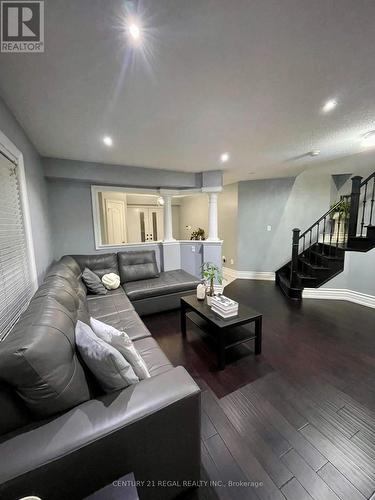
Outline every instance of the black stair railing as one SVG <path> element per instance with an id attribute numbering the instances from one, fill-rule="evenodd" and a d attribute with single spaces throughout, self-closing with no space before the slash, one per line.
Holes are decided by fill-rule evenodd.
<path id="1" fill-rule="evenodd" d="M 350 238 L 355 237 L 357 234 L 358 218 L 360 202 L 361 190 L 361 185 L 362 177 L 358 176 L 354 176 L 352 179 L 352 184 L 351 199 L 349 219 L 349 229 L 348 234 Z"/>
<path id="2" fill-rule="evenodd" d="M 360 183 L 359 210 L 359 224 L 358 231 L 361 237 L 365 235 L 365 231 L 367 227 L 373 225 L 374 206 L 375 196 L 375 171 L 366 179 Z M 357 232 L 357 225 L 356 230 Z"/>
<path id="3" fill-rule="evenodd" d="M 349 231 L 349 220 L 351 208 L 351 195 L 345 195 L 314 223 L 305 231 L 301 234 L 298 228 L 293 229 L 292 250 L 292 257 L 290 269 L 290 281 L 291 287 L 295 287 L 298 283 L 299 256 L 305 257 L 311 260 L 311 253 L 315 245 L 322 244 L 321 251 L 325 256 L 332 257 L 337 256 L 338 249 L 346 245 L 347 243 Z"/>
<path id="4" fill-rule="evenodd" d="M 329 257 L 337 257 L 339 248 L 346 248 L 350 242 L 350 238 L 354 238 L 359 235 L 362 237 L 366 235 L 365 229 L 369 226 L 375 225 L 375 172 L 364 180 L 361 176 L 353 176 L 352 181 L 351 195 L 341 196 L 339 201 L 333 206 L 303 233 L 297 228 L 293 229 L 292 250 L 292 258 L 290 266 L 290 283 L 293 288 L 298 284 L 299 257 L 307 258 L 311 263 L 311 253 L 317 251 L 316 245 L 321 244 L 319 252 Z"/>

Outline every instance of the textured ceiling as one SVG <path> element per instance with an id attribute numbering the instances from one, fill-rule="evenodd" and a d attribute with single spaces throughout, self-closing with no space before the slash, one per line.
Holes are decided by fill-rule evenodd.
<path id="1" fill-rule="evenodd" d="M 65 158 L 177 170 L 200 171 L 220 168 L 219 157 L 222 152 L 229 151 L 232 159 L 224 166 L 226 182 L 241 179 L 274 177 L 292 175 L 304 169 L 361 152 L 360 135 L 375 127 L 375 1 L 368 0 L 152 0 L 141 2 L 139 8 L 146 31 L 144 51 L 131 49 L 127 44 L 122 28 L 124 0 L 47 0 L 46 5 L 46 50 L 44 54 L 20 55 L 0 54 L 0 92 L 42 155 Z M 321 104 L 330 97 L 338 98 L 339 105 L 333 113 L 324 116 L 320 112 Z M 105 133 L 113 137 L 114 146 L 107 150 L 100 140 Z M 320 157 L 309 158 L 304 155 L 311 149 L 321 149 Z M 374 163 L 372 153 L 366 153 L 367 162 Z"/>

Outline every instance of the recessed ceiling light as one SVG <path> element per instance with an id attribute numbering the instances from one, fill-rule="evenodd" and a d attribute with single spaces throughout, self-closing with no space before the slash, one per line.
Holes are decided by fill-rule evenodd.
<path id="1" fill-rule="evenodd" d="M 374 147 L 375 147 L 375 130 L 372 130 L 362 136 L 362 143 L 361 141 L 362 146 L 367 148 Z"/>
<path id="2" fill-rule="evenodd" d="M 131 38 L 135 41 L 139 41 L 139 40 L 141 37 L 141 29 L 138 23 L 132 22 L 128 25 L 128 32 Z"/>
<path id="3" fill-rule="evenodd" d="M 230 157 L 229 153 L 225 152 L 226 153 L 221 154 L 220 159 L 221 163 L 227 163 L 230 158 Z"/>
<path id="4" fill-rule="evenodd" d="M 103 138 L 103 142 L 106 146 L 110 146 L 109 147 L 113 145 L 113 141 L 111 137 L 107 136 L 104 136 Z"/>
<path id="5" fill-rule="evenodd" d="M 313 150 L 308 153 L 311 157 L 315 157 L 319 155 L 320 155 L 320 150 Z"/>
<path id="6" fill-rule="evenodd" d="M 328 113 L 335 109 L 338 104 L 337 100 L 335 99 L 328 99 L 330 100 L 326 101 L 322 107 L 323 114 L 324 113 Z"/>

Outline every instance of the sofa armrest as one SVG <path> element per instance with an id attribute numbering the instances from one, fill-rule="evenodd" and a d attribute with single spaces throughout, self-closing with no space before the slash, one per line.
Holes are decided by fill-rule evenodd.
<path id="1" fill-rule="evenodd" d="M 7 457 L 0 467 L 0 496 L 10 498 L 37 493 L 41 498 L 81 498 L 129 472 L 134 472 L 136 480 L 157 481 L 162 479 L 180 481 L 191 478 L 197 475 L 196 463 L 192 469 L 188 462 L 183 466 L 185 459 L 199 462 L 200 420 L 200 389 L 182 366 L 140 382 L 121 391 L 88 401 L 36 428 L 19 433 L 0 444 L 0 456 Z M 156 492 L 145 489 L 142 498 L 159 498 Z M 165 488 L 160 494 L 160 498 L 170 498 Z M 182 460 L 179 465 L 179 454 Z"/>

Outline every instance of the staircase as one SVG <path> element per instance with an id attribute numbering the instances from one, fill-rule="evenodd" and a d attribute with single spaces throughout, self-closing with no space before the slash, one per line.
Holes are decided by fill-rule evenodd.
<path id="1" fill-rule="evenodd" d="M 375 192 L 375 172 L 363 181 L 361 176 L 352 177 L 352 190 L 350 195 L 345 195 L 311 226 L 301 234 L 300 229 L 293 229 L 292 248 L 292 256 L 289 262 L 276 271 L 276 283 L 288 298 L 301 300 L 304 287 L 317 288 L 330 280 L 344 269 L 346 251 L 366 252 L 375 247 L 375 216 L 374 212 Z"/>

